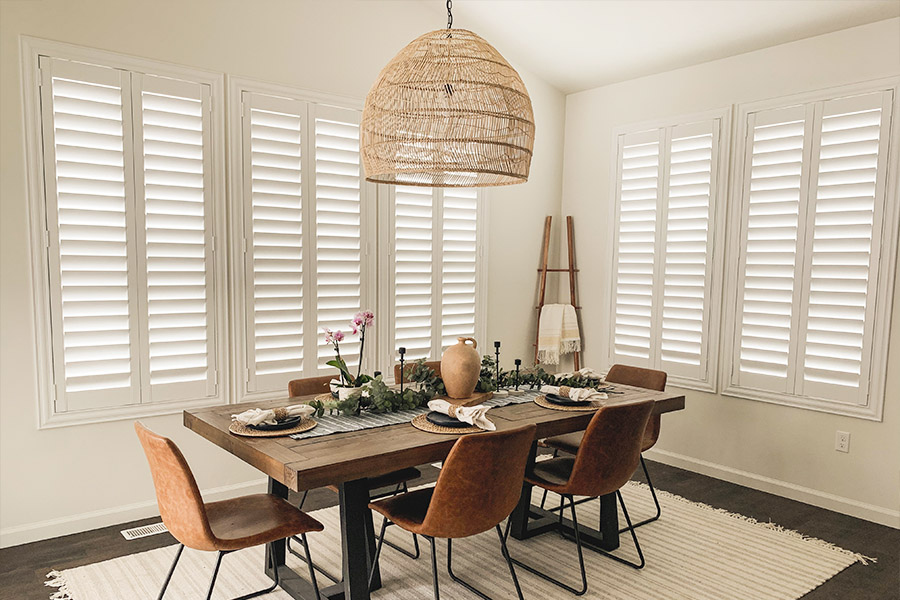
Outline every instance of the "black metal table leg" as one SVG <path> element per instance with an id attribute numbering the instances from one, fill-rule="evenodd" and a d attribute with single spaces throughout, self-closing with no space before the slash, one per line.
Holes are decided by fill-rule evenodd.
<path id="1" fill-rule="evenodd" d="M 599 525 L 600 529 L 602 543 L 598 545 L 601 549 L 609 551 L 617 549 L 619 544 L 618 509 L 616 495 L 614 492 L 600 497 L 600 521 Z"/>
<path id="2" fill-rule="evenodd" d="M 266 545 L 265 573 L 275 581 L 275 573 L 273 569 L 278 569 L 279 585 L 288 595 L 297 600 L 316 600 L 315 590 L 311 583 L 301 577 L 285 564 L 286 548 L 286 540 L 279 540 Z M 343 600 L 344 596 L 343 586 L 332 586 L 320 589 L 321 597 L 330 600 Z M 288 487 L 270 477 L 268 483 L 268 492 L 276 496 L 286 499 L 288 498 Z"/>
<path id="3" fill-rule="evenodd" d="M 374 555 L 374 534 L 371 514 L 368 508 L 369 492 L 367 481 L 362 479 L 340 483 L 339 490 L 343 567 L 344 600 L 370 600 L 368 580 L 369 569 Z"/>
<path id="4" fill-rule="evenodd" d="M 531 509 L 531 502 L 533 485 L 524 482 L 518 504 L 509 517 L 510 523 L 510 533 L 516 539 L 523 540 L 529 538 L 529 526 L 528 522 Z M 526 466 L 526 474 L 532 471 L 536 462 L 537 446 L 536 440 L 532 444 L 528 459 Z"/>

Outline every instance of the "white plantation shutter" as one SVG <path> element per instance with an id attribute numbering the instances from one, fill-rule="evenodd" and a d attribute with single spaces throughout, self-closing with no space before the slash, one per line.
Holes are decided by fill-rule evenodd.
<path id="1" fill-rule="evenodd" d="M 407 186 L 396 186 L 394 197 L 394 349 L 405 346 L 408 359 L 432 358 L 434 325 L 434 274 L 441 271 L 435 268 L 434 238 L 436 230 L 433 189 Z"/>
<path id="2" fill-rule="evenodd" d="M 712 278 L 714 239 L 713 233 L 718 193 L 722 119 L 715 118 L 622 135 L 618 139 L 618 160 L 611 340 L 611 362 L 666 370 L 674 383 L 711 385 L 711 376 L 709 367 Z"/>
<path id="3" fill-rule="evenodd" d="M 51 312 L 57 412 L 135 404 L 139 403 L 137 335 L 137 300 L 135 290 L 135 253 L 132 233 L 133 203 L 130 162 L 130 114 L 128 100 L 128 76 L 126 72 L 42 57 L 40 64 L 42 76 L 42 98 L 48 240 L 50 251 Z"/>
<path id="4" fill-rule="evenodd" d="M 612 344 L 613 361 L 648 367 L 652 366 L 651 353 L 655 342 L 654 327 L 654 289 L 657 240 L 657 229 L 662 173 L 660 148 L 662 144 L 663 130 L 652 131 L 621 136 L 619 143 L 619 175 L 615 256 Z"/>
<path id="5" fill-rule="evenodd" d="M 885 193 L 887 146 L 892 96 L 888 91 L 864 95 L 827 101 L 820 106 L 815 125 L 817 147 L 813 149 L 812 171 L 818 174 L 811 179 L 804 270 L 806 318 L 802 320 L 799 338 L 805 342 L 801 377 L 798 383 L 801 395 L 832 398 L 857 405 L 866 401 L 872 348 L 871 342 Z"/>
<path id="6" fill-rule="evenodd" d="M 477 191 L 472 188 L 447 188 L 442 190 L 443 198 L 442 235 L 443 246 L 441 260 L 442 271 L 441 292 L 441 343 L 442 349 L 454 344 L 460 336 L 475 337 L 476 327 L 477 285 Z"/>
<path id="7" fill-rule="evenodd" d="M 200 398 L 216 394 L 214 269 L 210 172 L 209 86 L 166 78 L 135 74 L 133 80 L 136 181 L 138 201 L 143 203 L 144 211 L 138 211 L 138 243 L 146 248 L 138 258 L 139 269 L 146 269 L 146 282 L 140 287 L 146 303 L 146 319 L 142 319 L 142 336 L 149 347 L 142 379 L 151 401 Z"/>
<path id="8" fill-rule="evenodd" d="M 820 407 L 822 403 L 872 408 L 869 399 L 875 335 L 875 313 L 885 213 L 888 145 L 893 93 L 888 90 L 748 113 L 743 184 L 742 232 L 735 337 L 739 353 L 733 366 L 732 383 L 737 387 L 801 398 L 807 406 Z"/>
<path id="9" fill-rule="evenodd" d="M 117 409 L 178 400 L 202 403 L 218 398 L 214 238 L 210 85 L 42 56 L 39 60 L 49 293 L 54 401 L 42 418 L 72 413 L 70 422 L 89 418 L 93 409 Z M 99 414 L 133 414 L 107 410 Z"/>
<path id="10" fill-rule="evenodd" d="M 394 358 L 399 347 L 406 347 L 408 360 L 423 358 L 438 360 L 446 346 L 455 344 L 459 336 L 475 337 L 480 303 L 478 283 L 479 270 L 478 257 L 479 248 L 478 223 L 479 195 L 477 189 L 461 188 L 430 188 L 406 186 L 393 186 L 390 216 L 392 238 L 387 241 L 392 249 L 391 262 L 393 320 L 389 329 L 394 344 L 387 351 Z"/>
<path id="11" fill-rule="evenodd" d="M 247 380 L 249 392 L 284 390 L 288 381 L 302 374 L 304 363 L 304 271 L 303 264 L 304 184 L 301 166 L 306 133 L 306 102 L 243 91 L 243 186 L 245 289 L 247 340 Z"/>
<path id="12" fill-rule="evenodd" d="M 673 127 L 670 133 L 665 212 L 665 231 L 662 243 L 662 313 L 659 367 L 673 375 L 702 380 L 706 379 L 711 282 L 712 232 L 717 171 L 719 143 L 719 121 L 715 120 Z"/>
<path id="13" fill-rule="evenodd" d="M 790 382 L 789 357 L 792 353 L 792 331 L 796 326 L 798 315 L 794 308 L 795 289 L 798 279 L 796 275 L 797 245 L 800 234 L 800 215 L 805 213 L 805 198 L 809 150 L 808 137 L 805 132 L 807 110 L 803 105 L 753 114 L 748 125 L 747 151 L 744 168 L 744 221 L 743 248 L 739 272 L 742 276 L 738 294 L 742 309 L 737 321 L 740 325 L 740 335 L 736 345 L 738 373 L 744 385 L 786 391 Z"/>
<path id="14" fill-rule="evenodd" d="M 364 297 L 363 266 L 363 211 L 361 199 L 363 180 L 359 152 L 359 111 L 321 105 L 311 105 L 310 113 L 315 168 L 312 174 L 315 206 L 315 273 L 316 323 L 318 327 L 318 364 L 320 372 L 334 372 L 333 368 L 324 364 L 334 357 L 333 348 L 325 342 L 321 328 L 326 327 L 348 333 L 348 324 L 354 314 L 361 309 Z M 359 337 L 349 336 L 341 346 L 342 355 L 349 367 L 358 364 Z"/>

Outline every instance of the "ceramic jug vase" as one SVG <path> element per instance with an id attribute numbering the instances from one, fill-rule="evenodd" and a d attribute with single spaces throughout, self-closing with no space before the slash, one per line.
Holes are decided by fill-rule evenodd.
<path id="1" fill-rule="evenodd" d="M 458 337 L 458 343 L 447 348 L 442 355 L 441 364 L 441 374 L 448 396 L 455 399 L 462 399 L 471 397 L 479 379 L 481 367 L 481 360 L 477 349 L 477 341 L 470 337 Z"/>

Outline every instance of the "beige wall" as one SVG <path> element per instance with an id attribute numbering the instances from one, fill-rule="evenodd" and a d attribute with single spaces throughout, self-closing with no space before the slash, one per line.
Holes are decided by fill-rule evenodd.
<path id="1" fill-rule="evenodd" d="M 562 215 L 573 214 L 583 230 L 589 222 L 596 228 L 596 236 L 581 235 L 576 241 L 581 267 L 580 280 L 588 364 L 605 364 L 607 355 L 606 332 L 609 281 L 610 229 L 608 225 L 612 131 L 618 126 L 900 74 L 900 20 L 893 19 L 703 64 L 569 95 L 567 101 Z M 801 500 L 900 527 L 900 287 L 893 306 L 888 380 L 883 422 L 874 422 L 687 390 L 687 411 L 663 418 L 662 436 L 653 457 L 662 461 Z M 836 429 L 851 432 L 850 454 L 838 453 L 833 449 Z"/>
<path id="2" fill-rule="evenodd" d="M 3 1 L 0 5 L 0 167 L 0 332 L 0 544 L 5 546 L 154 514 L 155 502 L 149 474 L 129 421 L 38 431 L 36 424 L 36 375 L 31 274 L 29 269 L 19 35 L 28 35 L 362 99 L 382 66 L 404 45 L 420 34 L 443 25 L 441 14 L 417 2 L 303 2 L 292 0 L 239 1 L 235 0 L 165 0 Z M 542 216 L 559 213 L 565 100 L 562 94 L 523 71 L 534 104 L 537 124 L 537 142 L 530 183 L 491 191 L 490 227 L 488 234 L 490 264 L 490 337 L 504 340 L 505 357 L 524 356 L 529 350 L 532 299 Z M 194 468 L 201 488 L 221 495 L 242 491 L 261 482 L 260 474 L 182 427 L 180 415 L 144 419 L 150 427 L 177 440 Z"/>

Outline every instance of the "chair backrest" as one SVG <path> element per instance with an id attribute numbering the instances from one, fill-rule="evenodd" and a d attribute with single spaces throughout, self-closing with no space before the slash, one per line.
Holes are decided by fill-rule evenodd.
<path id="1" fill-rule="evenodd" d="M 426 361 L 425 365 L 433 370 L 439 378 L 441 375 L 441 361 Z M 415 362 L 407 362 L 404 366 L 404 374 L 403 382 L 405 383 L 409 381 L 408 377 L 410 373 L 415 367 Z M 401 380 L 400 365 L 395 363 L 394 368 L 394 379 L 395 383 L 399 384 Z"/>
<path id="2" fill-rule="evenodd" d="M 605 380 L 611 383 L 617 383 L 659 391 L 664 391 L 666 385 L 667 373 L 663 371 L 617 364 L 614 364 L 609 370 L 605 378 Z"/>
<path id="3" fill-rule="evenodd" d="M 423 530 L 436 537 L 449 538 L 467 537 L 489 530 L 498 524 L 512 512 L 519 500 L 529 453 L 536 434 L 536 425 L 529 425 L 518 429 L 488 433 L 471 434 L 458 439 L 444 462 L 423 524 Z"/>
<path id="4" fill-rule="evenodd" d="M 202 498 L 195 480 L 184 457 L 176 445 L 169 439 L 154 433 L 139 422 L 135 422 L 134 426 L 149 463 L 156 491 L 158 506 L 163 522 L 175 538 L 185 546 L 199 550 L 216 550 L 215 537 L 210 527 Z"/>
<path id="5" fill-rule="evenodd" d="M 325 393 L 330 393 L 330 389 L 329 385 L 332 380 L 338 379 L 338 376 L 323 376 L 298 379 L 290 381 L 288 385 L 288 393 L 290 397 L 295 397 L 302 396 Z"/>
<path id="6" fill-rule="evenodd" d="M 625 365 L 615 364 L 609 370 L 605 378 L 607 382 L 618 383 L 664 392 L 667 380 L 667 373 L 663 371 Z M 661 421 L 659 413 L 651 416 L 644 437 L 643 449 L 646 450 L 653 446 L 659 438 Z"/>
<path id="7" fill-rule="evenodd" d="M 601 496 L 617 490 L 629 480 L 639 464 L 643 435 L 654 406 L 654 400 L 607 405 L 599 409 L 592 418 L 585 432 L 574 460 L 572 471 L 566 486 L 569 494 L 588 496 Z"/>

